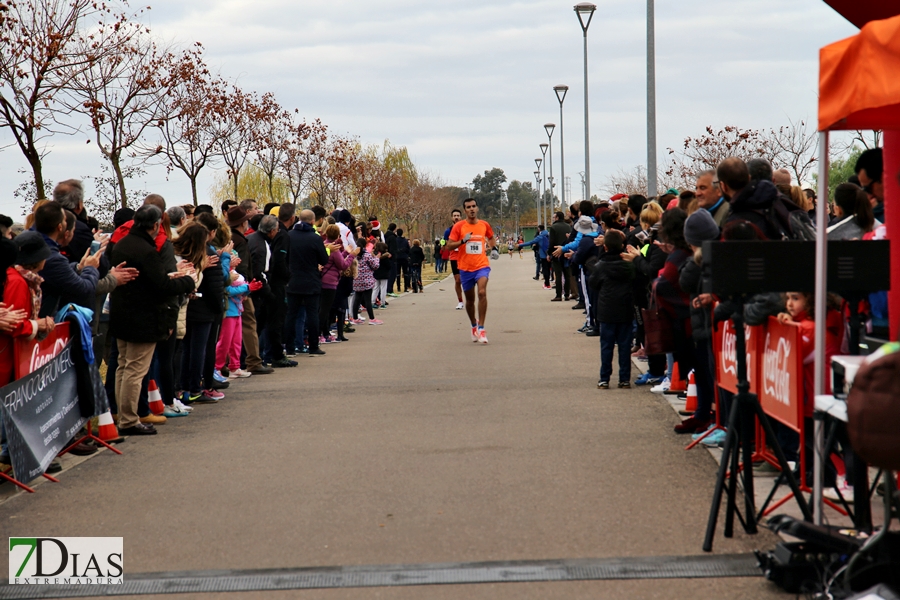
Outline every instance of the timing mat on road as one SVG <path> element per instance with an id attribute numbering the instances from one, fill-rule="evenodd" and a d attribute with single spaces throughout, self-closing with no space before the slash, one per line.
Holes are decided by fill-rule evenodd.
<path id="1" fill-rule="evenodd" d="M 763 575 L 753 554 L 713 555 L 514 561 L 396 565 L 372 565 L 249 570 L 194 571 L 161 573 L 125 574 L 123 585 L 104 586 L 82 585 L 7 585 L 7 580 L 0 580 L 0 598 L 19 599 L 195 593 L 208 593 L 426 585 L 600 580 L 690 578 L 758 577 Z"/>

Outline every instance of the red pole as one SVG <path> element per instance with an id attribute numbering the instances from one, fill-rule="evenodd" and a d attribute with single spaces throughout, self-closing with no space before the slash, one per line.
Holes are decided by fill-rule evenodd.
<path id="1" fill-rule="evenodd" d="M 900 327 L 900 180 L 900 130 L 884 131 L 884 142 L 883 151 L 884 167 L 882 178 L 884 185 L 885 203 L 885 221 L 887 238 L 895 243 L 891 244 L 890 254 L 891 264 L 891 290 L 889 294 L 889 328 L 891 340 L 897 340 Z"/>

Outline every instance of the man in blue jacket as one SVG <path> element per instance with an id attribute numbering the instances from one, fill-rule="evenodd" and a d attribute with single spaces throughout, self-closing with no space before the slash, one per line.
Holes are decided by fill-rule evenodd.
<path id="1" fill-rule="evenodd" d="M 77 264 L 71 263 L 60 252 L 60 247 L 65 245 L 70 241 L 76 227 L 74 217 L 69 228 L 64 209 L 57 201 L 50 201 L 38 208 L 35 213 L 35 230 L 42 235 L 52 251 L 39 275 L 44 279 L 42 286 L 42 303 L 39 317 L 55 314 L 61 306 L 71 303 L 93 310 L 95 306 L 95 295 L 99 274 L 100 259 L 102 252 L 90 253 L 90 246 Z"/>
<path id="2" fill-rule="evenodd" d="M 550 264 L 547 259 L 549 247 L 549 234 L 545 229 L 544 225 L 538 225 L 538 233 L 534 239 L 529 242 L 517 245 L 519 249 L 530 246 L 537 245 L 538 251 L 535 256 L 537 264 L 535 280 L 539 279 L 538 273 L 543 273 L 544 281 L 543 289 L 550 289 Z"/>

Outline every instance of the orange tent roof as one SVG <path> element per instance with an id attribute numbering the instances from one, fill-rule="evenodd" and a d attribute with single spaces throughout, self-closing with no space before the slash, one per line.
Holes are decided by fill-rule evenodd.
<path id="1" fill-rule="evenodd" d="M 900 129 L 900 31 L 900 16 L 867 23 L 858 34 L 824 47 L 820 51 L 819 112 L 818 130 L 891 129 Z"/>

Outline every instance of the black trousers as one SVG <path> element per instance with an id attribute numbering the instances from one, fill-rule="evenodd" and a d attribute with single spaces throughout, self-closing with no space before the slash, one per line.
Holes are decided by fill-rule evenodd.
<path id="1" fill-rule="evenodd" d="M 220 314 L 212 324 L 207 341 L 202 374 L 202 377 L 204 389 L 210 389 L 213 387 L 215 364 L 216 347 L 220 332 L 223 318 L 223 314 Z"/>
<path id="2" fill-rule="evenodd" d="M 302 347 L 304 331 L 306 333 L 309 349 L 316 351 L 319 347 L 319 302 L 320 294 L 298 294 L 288 293 L 287 322 L 294 325 L 293 333 L 289 328 L 288 336 L 285 341 L 290 345 L 298 349 Z"/>
<path id="3" fill-rule="evenodd" d="M 397 259 L 397 266 L 398 270 L 397 275 L 397 291 L 400 292 L 400 282 L 402 277 L 404 291 L 410 289 L 410 276 L 409 259 Z"/>
<path id="4" fill-rule="evenodd" d="M 375 318 L 372 306 L 372 289 L 356 292 L 352 309 L 352 314 L 354 318 L 358 318 L 360 306 L 365 306 L 369 319 L 372 320 Z"/>
<path id="5" fill-rule="evenodd" d="M 545 259 L 540 261 L 540 266 L 542 274 L 544 280 L 544 284 L 546 287 L 550 287 L 550 283 L 551 263 Z"/>
<path id="6" fill-rule="evenodd" d="M 262 310 L 257 309 L 257 331 L 261 333 L 265 330 L 266 352 L 261 349 L 261 355 L 267 355 L 273 362 L 284 358 L 282 339 L 287 309 L 286 288 L 271 286 L 272 296 L 266 297 Z M 255 306 L 259 306 L 256 299 L 254 299 Z"/>
<path id="7" fill-rule="evenodd" d="M 552 265 L 554 273 L 556 297 L 562 297 L 563 295 L 567 298 L 569 298 L 571 290 L 571 275 L 570 268 L 564 264 L 563 260 L 553 260 Z"/>
<path id="8" fill-rule="evenodd" d="M 319 326 L 321 335 L 326 336 L 330 335 L 330 329 L 331 325 L 334 321 L 330 319 L 333 310 L 333 306 L 337 291 L 336 289 L 329 289 L 323 288 L 320 296 L 319 317 Z"/>

